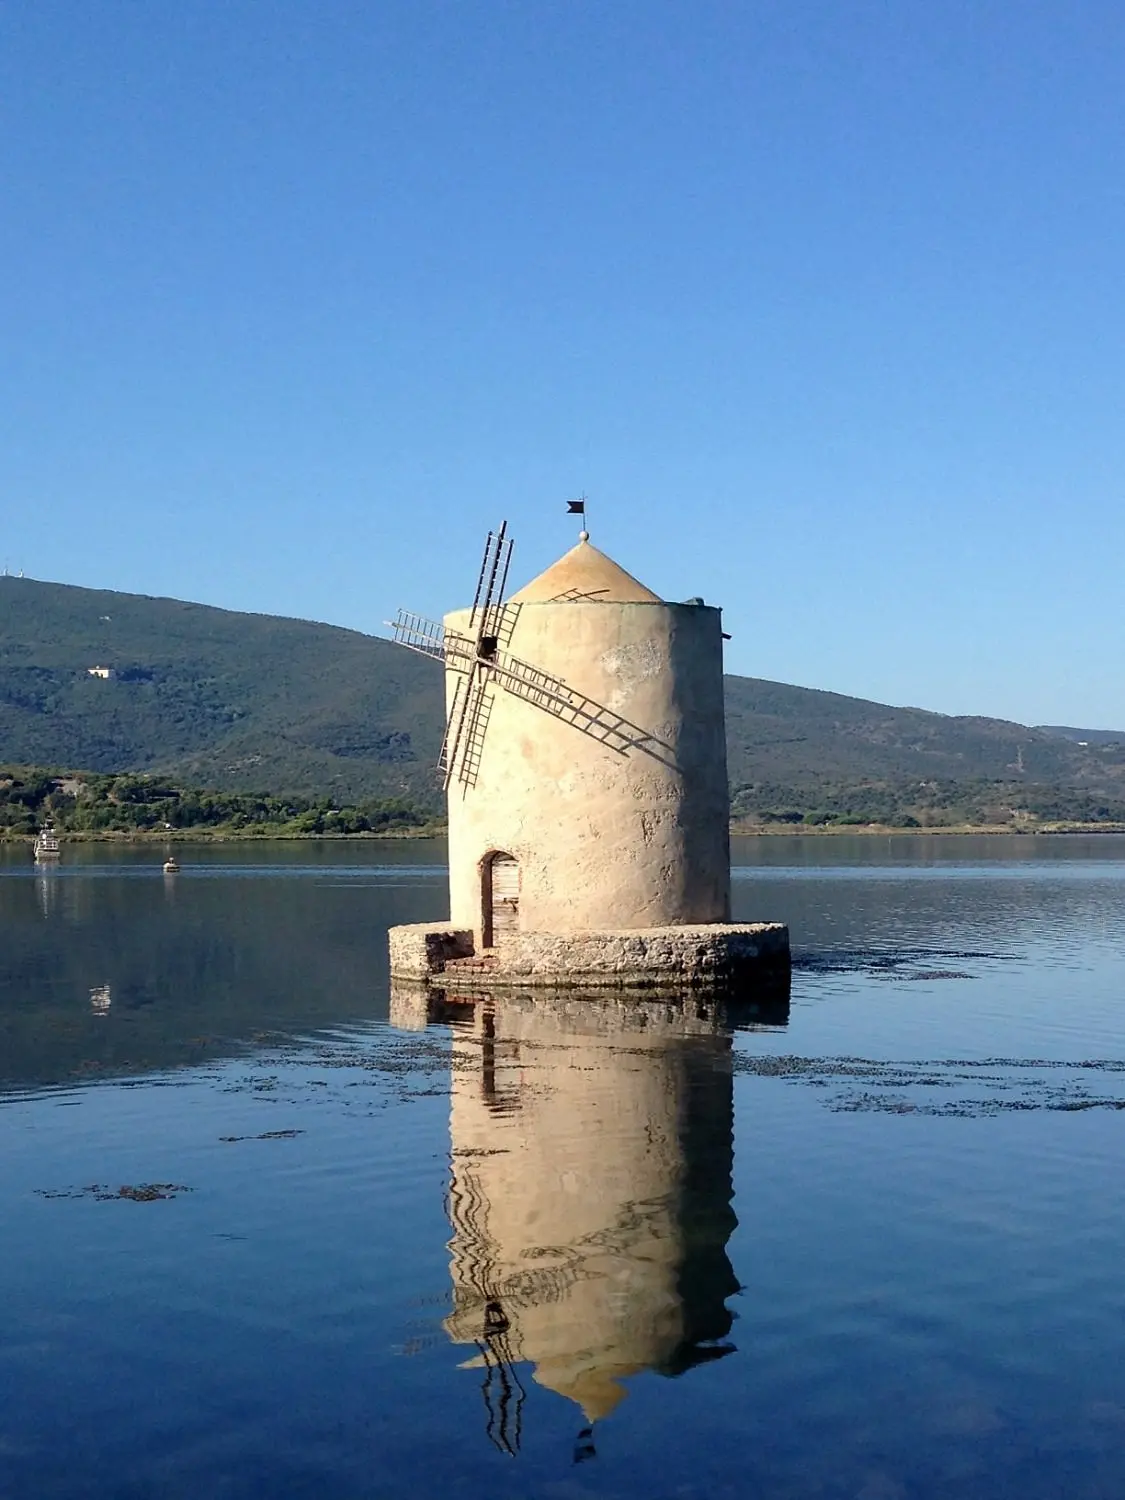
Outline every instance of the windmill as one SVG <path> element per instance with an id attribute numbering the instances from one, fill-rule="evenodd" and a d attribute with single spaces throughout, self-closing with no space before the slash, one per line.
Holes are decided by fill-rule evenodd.
<path id="1" fill-rule="evenodd" d="M 447 791 L 454 781 L 467 788 L 475 786 L 496 687 L 559 718 L 623 756 L 636 749 L 666 761 L 671 748 L 651 734 L 557 678 L 508 652 L 520 611 L 519 603 L 504 601 L 513 544 L 505 522 L 488 534 L 468 622 L 468 635 L 449 630 L 442 623 L 401 608 L 391 626 L 394 641 L 442 663 L 457 674 L 438 763 Z"/>

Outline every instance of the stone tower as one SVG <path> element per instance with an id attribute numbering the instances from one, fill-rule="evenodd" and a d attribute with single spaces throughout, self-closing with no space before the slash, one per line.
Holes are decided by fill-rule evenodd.
<path id="1" fill-rule="evenodd" d="M 700 601 L 665 602 L 590 543 L 584 531 L 577 546 L 505 602 L 502 595 L 511 547 L 504 525 L 489 537 L 474 606 L 447 614 L 441 624 L 402 610 L 394 626 L 395 640 L 445 664 L 448 725 L 442 756 L 448 795 L 450 922 L 391 928 L 389 935 L 391 971 L 396 978 L 471 984 L 474 972 L 487 967 L 493 982 L 561 986 L 731 985 L 760 969 L 789 967 L 788 931 L 778 923 L 730 923 L 729 806 L 725 738 L 721 611 Z"/>
<path id="2" fill-rule="evenodd" d="M 561 683 L 585 708 L 580 715 L 555 702 L 506 691 L 501 678 L 488 683 L 483 747 L 471 782 L 450 782 L 448 814 L 452 922 L 473 931 L 477 946 L 490 947 L 508 931 L 563 934 L 729 921 L 729 811 L 724 722 L 721 611 L 700 602 L 666 603 L 585 539 L 512 597 L 507 606 L 504 650 Z M 445 616 L 446 636 L 471 633 L 467 609 Z M 447 666 L 447 694 L 452 706 L 459 670 Z"/>

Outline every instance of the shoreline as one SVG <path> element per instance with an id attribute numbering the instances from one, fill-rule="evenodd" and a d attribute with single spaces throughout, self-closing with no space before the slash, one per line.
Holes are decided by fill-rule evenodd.
<path id="1" fill-rule="evenodd" d="M 364 842 L 438 839 L 445 836 L 445 828 L 411 831 L 369 832 L 348 834 L 320 833 L 254 832 L 204 829 L 169 832 L 123 832 L 119 831 L 81 832 L 57 831 L 61 845 L 94 844 L 174 844 L 272 842 Z M 0 849 L 6 845 L 34 845 L 37 834 L 16 834 L 0 834 Z"/>
<path id="2" fill-rule="evenodd" d="M 959 825 L 916 827 L 871 824 L 847 825 L 731 824 L 731 837 L 775 838 L 780 837 L 823 838 L 908 836 L 912 837 L 987 836 L 1028 836 L 1125 835 L 1125 823 L 1092 823 L 1062 822 L 1030 826 L 992 825 Z M 280 842 L 381 842 L 411 840 L 434 840 L 446 837 L 447 828 L 429 826 L 415 830 L 351 833 L 301 833 L 249 830 L 214 830 L 59 832 L 60 843 L 65 845 L 88 844 L 161 844 Z M 0 833 L 0 846 L 33 846 L 36 834 Z"/>
<path id="3" fill-rule="evenodd" d="M 855 825 L 731 825 L 731 835 L 757 837 L 796 836 L 802 837 L 879 836 L 1013 836 L 1020 837 L 1100 834 L 1113 835 L 1125 834 L 1125 822 L 1084 823 L 1061 820 L 1057 822 L 1027 825 L 981 825 L 969 824 L 921 826 L 917 827 L 873 824 Z"/>

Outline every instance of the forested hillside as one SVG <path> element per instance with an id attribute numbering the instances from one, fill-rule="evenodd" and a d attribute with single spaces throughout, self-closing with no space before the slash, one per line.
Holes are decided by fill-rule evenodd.
<path id="1" fill-rule="evenodd" d="M 1095 735 L 1085 745 L 1052 731 L 996 719 L 948 716 L 911 708 L 897 708 L 836 694 L 746 678 L 727 678 L 728 756 L 735 816 L 754 820 L 882 822 L 901 824 L 1014 823 L 1029 821 L 1125 821 L 1125 736 Z"/>
<path id="2" fill-rule="evenodd" d="M 0 577 L 0 758 L 2 762 L 100 773 L 149 772 L 188 786 L 272 794 L 351 806 L 391 797 L 431 811 L 441 805 L 434 765 L 442 734 L 442 676 L 434 663 L 381 639 L 321 624 L 232 612 L 189 603 Z M 1125 820 L 1125 736 L 1068 729 L 1036 729 L 1000 720 L 947 716 L 749 678 L 727 679 L 729 765 L 735 816 L 754 822 L 1022 823 L 1056 819 L 1095 821 Z"/>
<path id="3" fill-rule="evenodd" d="M 431 766 L 443 727 L 439 675 L 433 664 L 386 641 L 322 624 L 232 612 L 189 603 L 0 577 L 0 761 L 99 771 L 158 771 L 194 785 L 224 789 L 328 794 L 351 803 L 373 796 L 403 796 L 437 806 L 438 786 Z M 110 668 L 110 679 L 89 675 L 93 667 Z"/>

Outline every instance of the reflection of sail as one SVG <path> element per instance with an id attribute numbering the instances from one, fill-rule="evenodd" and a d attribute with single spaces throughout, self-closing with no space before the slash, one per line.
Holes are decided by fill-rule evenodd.
<path id="1" fill-rule="evenodd" d="M 523 1392 L 514 1365 L 531 1362 L 535 1381 L 576 1402 L 590 1423 L 609 1414 L 625 1395 L 622 1379 L 648 1369 L 672 1375 L 730 1351 L 728 1298 L 738 1287 L 725 1248 L 735 1222 L 732 1207 L 732 1084 L 730 1036 L 707 1004 L 539 997 L 480 1002 L 454 1028 L 451 1094 L 452 1173 L 449 1198 L 453 1310 L 445 1325 L 451 1340 L 477 1348 L 469 1363 L 484 1371 L 490 1436 L 509 1452 L 518 1446 Z"/>

